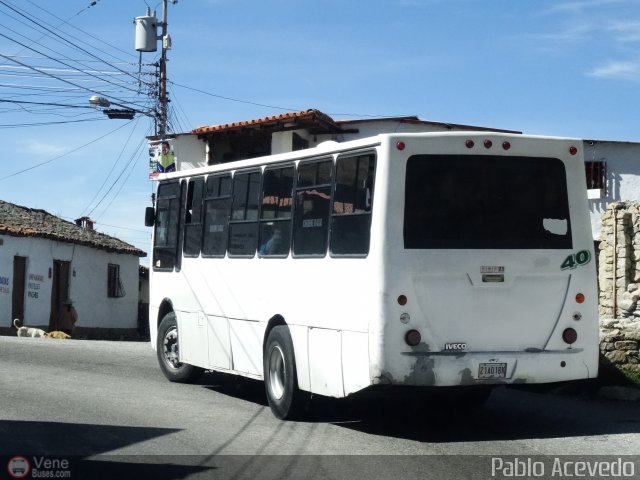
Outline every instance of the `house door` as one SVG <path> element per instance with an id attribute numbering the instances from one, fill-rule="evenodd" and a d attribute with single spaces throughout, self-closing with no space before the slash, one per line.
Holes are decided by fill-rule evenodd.
<path id="1" fill-rule="evenodd" d="M 14 256 L 13 267 L 12 299 L 12 309 L 11 320 L 18 318 L 24 323 L 24 308 L 26 269 L 26 257 Z"/>
<path id="2" fill-rule="evenodd" d="M 52 279 L 51 310 L 49 324 L 49 331 L 59 330 L 58 322 L 59 323 L 58 313 L 62 305 L 69 297 L 70 271 L 70 262 L 64 261 L 54 260 L 53 264 Z"/>

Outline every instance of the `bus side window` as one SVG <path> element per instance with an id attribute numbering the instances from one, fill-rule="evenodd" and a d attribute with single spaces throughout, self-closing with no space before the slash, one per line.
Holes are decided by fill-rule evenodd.
<path id="1" fill-rule="evenodd" d="M 293 234 L 293 253 L 297 256 L 307 255 L 322 256 L 326 255 L 330 205 L 332 169 L 333 164 L 332 159 L 302 163 L 298 166 L 298 179 L 295 196 Z"/>
<path id="2" fill-rule="evenodd" d="M 196 257 L 200 254 L 202 235 L 202 202 L 204 187 L 204 178 L 201 177 L 190 180 L 188 185 L 186 205 L 185 216 L 184 257 Z"/>
<path id="3" fill-rule="evenodd" d="M 224 257 L 227 249 L 227 233 L 229 221 L 229 213 L 231 201 L 230 193 L 231 187 L 231 176 L 227 174 L 226 175 L 208 176 L 206 183 L 206 188 L 203 213 L 204 220 L 202 254 L 207 257 Z"/>
<path id="4" fill-rule="evenodd" d="M 233 188 L 231 217 L 229 223 L 229 238 L 227 250 L 230 256 L 254 256 L 257 248 L 258 232 L 258 215 L 260 195 L 261 172 L 255 171 L 244 173 L 235 173 L 233 180 Z"/>
<path id="5" fill-rule="evenodd" d="M 161 183 L 158 188 L 153 253 L 153 267 L 157 270 L 172 270 L 176 264 L 178 238 L 180 198 L 181 188 L 179 182 L 169 182 L 165 183 Z"/>
<path id="6" fill-rule="evenodd" d="M 267 168 L 264 173 L 263 188 L 261 207 L 258 254 L 262 257 L 285 257 L 289 254 L 291 235 L 291 221 L 294 169 L 294 166 L 283 168 Z"/>
<path id="7" fill-rule="evenodd" d="M 369 253 L 372 202 L 374 178 L 375 154 L 339 157 L 336 166 L 336 177 L 332 211 L 330 249 L 331 253 L 335 255 L 365 255 Z"/>

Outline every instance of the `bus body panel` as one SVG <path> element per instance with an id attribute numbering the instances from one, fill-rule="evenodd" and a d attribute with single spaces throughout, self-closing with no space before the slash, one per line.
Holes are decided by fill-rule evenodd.
<path id="1" fill-rule="evenodd" d="M 181 361 L 205 368 L 262 379 L 262 350 L 269 322 L 279 318 L 287 324 L 293 340 L 299 389 L 341 398 L 373 385 L 441 386 L 498 383 L 537 383 L 592 377 L 597 374 L 598 345 L 597 296 L 593 244 L 591 239 L 580 141 L 470 132 L 461 134 L 427 134 L 383 135 L 367 140 L 335 145 L 336 153 L 358 149 L 377 153 L 369 254 L 361 258 L 348 257 L 296 258 L 290 253 L 287 258 L 183 258 L 179 272 L 151 271 L 150 332 L 154 349 L 161 304 L 169 301 L 178 318 Z M 494 143 L 491 155 L 559 158 L 566 172 L 572 248 L 547 249 L 434 249 L 404 248 L 405 183 L 408 159 L 416 155 L 487 155 L 481 143 L 488 138 Z M 317 154 L 312 150 L 277 156 L 274 160 L 293 161 L 297 155 L 326 156 L 333 153 L 329 149 Z M 419 330 L 423 340 L 412 348 L 404 340 L 409 329 Z M 562 332 L 568 327 L 578 330 L 578 340 L 571 346 L 562 340 Z M 195 170 L 197 176 L 236 167 L 232 164 Z M 592 261 L 579 264 L 566 261 L 580 252 L 588 252 Z M 255 159 L 241 164 L 253 167 L 268 163 L 270 159 Z M 491 365 L 498 365 L 504 375 L 492 379 Z M 502 281 L 490 282 L 482 275 L 503 275 Z M 472 151 L 465 148 L 465 139 L 472 139 L 477 146 Z M 509 151 L 498 148 L 504 140 L 512 143 Z M 587 300 L 579 305 L 574 298 L 581 292 Z M 407 305 L 398 304 L 400 294 L 408 297 Z M 575 143 L 579 150 L 575 156 L 567 152 Z M 189 174 L 181 173 L 165 176 L 168 180 Z M 405 144 L 403 151 L 396 147 L 397 141 Z M 482 368 L 490 373 L 479 379 Z"/>
<path id="2" fill-rule="evenodd" d="M 592 377 L 597 374 L 598 354 L 597 290 L 593 246 L 591 239 L 581 149 L 574 155 L 568 153 L 573 141 L 549 139 L 542 146 L 531 138 L 514 138 L 508 156 L 529 155 L 535 150 L 537 156 L 558 158 L 563 162 L 567 177 L 567 189 L 573 244 L 569 249 L 403 249 L 403 219 L 401 215 L 386 217 L 387 244 L 381 260 L 385 267 L 386 292 L 383 319 L 378 326 L 379 339 L 372 338 L 372 381 L 378 384 L 451 386 L 475 383 L 494 383 L 549 382 Z M 396 180 L 405 178 L 407 159 L 421 153 L 448 155 L 459 154 L 459 147 L 445 139 L 404 138 L 406 150 L 395 150 L 393 140 L 389 141 L 388 211 L 403 211 L 405 199 L 404 185 Z M 506 364 L 506 375 L 500 379 L 478 378 L 480 364 Z M 580 252 L 588 252 L 589 262 L 571 269 L 563 269 L 566 259 Z M 416 347 L 409 347 L 404 340 L 404 332 L 414 328 L 421 333 L 422 341 Z M 569 327 L 579 330 L 578 342 L 570 346 L 562 340 L 562 332 Z M 502 144 L 503 135 L 469 134 L 476 144 L 487 138 L 495 144 Z M 406 306 L 399 306 L 395 299 L 404 294 L 408 300 Z M 575 299 L 577 293 L 585 294 L 586 302 L 579 305 Z M 483 274 L 498 281 L 483 281 Z M 577 312 L 582 320 L 573 320 Z M 459 222 L 470 221 L 460 217 Z"/>

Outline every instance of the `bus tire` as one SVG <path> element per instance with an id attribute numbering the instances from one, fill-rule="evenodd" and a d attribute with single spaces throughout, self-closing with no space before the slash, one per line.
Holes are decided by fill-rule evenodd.
<path id="1" fill-rule="evenodd" d="M 204 371 L 202 368 L 179 362 L 178 335 L 177 320 L 174 312 L 170 312 L 163 317 L 158 329 L 157 342 L 157 357 L 162 371 L 166 378 L 172 382 L 183 383 L 190 383 L 195 381 L 203 375 Z"/>
<path id="2" fill-rule="evenodd" d="M 300 413 L 302 401 L 301 394 L 298 388 L 297 379 L 297 372 L 295 362 L 293 344 L 289 330 L 286 325 L 277 325 L 269 333 L 265 346 L 263 357 L 263 370 L 266 394 L 269 405 L 274 415 L 280 419 L 293 419 Z"/>

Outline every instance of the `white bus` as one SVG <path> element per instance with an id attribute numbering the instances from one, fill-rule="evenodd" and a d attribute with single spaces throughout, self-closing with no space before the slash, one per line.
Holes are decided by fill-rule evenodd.
<path id="1" fill-rule="evenodd" d="M 295 417 L 306 392 L 339 398 L 377 387 L 438 387 L 467 386 L 469 396 L 499 384 L 554 382 L 596 377 L 598 366 L 598 333 L 596 273 L 587 202 L 582 143 L 578 140 L 494 133 L 462 132 L 452 133 L 386 134 L 343 143 L 327 142 L 311 149 L 160 175 L 155 208 L 147 211 L 146 224 L 154 227 L 151 267 L 150 334 L 162 370 L 170 381 L 192 382 L 205 369 L 264 380 L 268 402 L 277 418 Z"/>

